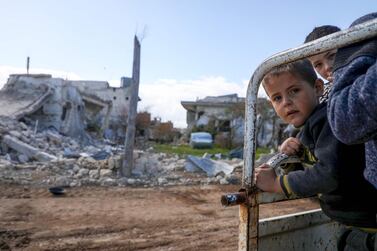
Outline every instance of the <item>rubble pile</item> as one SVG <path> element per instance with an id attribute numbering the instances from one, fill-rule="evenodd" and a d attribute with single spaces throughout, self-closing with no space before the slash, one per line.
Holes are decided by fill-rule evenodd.
<path id="1" fill-rule="evenodd" d="M 199 168 L 190 171 L 189 161 L 184 158 L 174 154 L 156 153 L 151 147 L 144 151 L 140 150 L 134 150 L 134 167 L 131 178 L 120 177 L 119 172 L 122 164 L 123 146 L 115 146 L 103 140 L 94 139 L 90 145 L 82 145 L 74 139 L 63 135 L 53 129 L 48 129 L 38 132 L 32 127 L 22 122 L 5 117 L 0 117 L 0 182 L 14 183 L 23 185 L 74 186 L 92 185 L 111 186 L 161 186 L 207 184 L 220 184 L 239 183 L 240 171 L 243 163 L 241 159 L 221 160 L 222 166 L 226 165 L 234 172 L 218 172 L 212 175 L 208 175 Z"/>

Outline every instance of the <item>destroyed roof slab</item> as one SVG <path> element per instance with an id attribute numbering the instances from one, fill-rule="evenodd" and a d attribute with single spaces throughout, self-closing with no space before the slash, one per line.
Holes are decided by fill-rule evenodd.
<path id="1" fill-rule="evenodd" d="M 34 112 L 42 106 L 52 94 L 51 88 L 46 85 L 42 84 L 38 86 L 31 86 L 26 84 L 28 83 L 22 81 L 15 82 L 6 84 L 2 90 L 0 90 L 0 116 L 5 116 L 15 118 L 17 119 L 26 115 Z"/>
<path id="2" fill-rule="evenodd" d="M 208 106 L 225 107 L 235 105 L 233 104 L 243 103 L 245 102 L 245 98 L 240 97 L 239 98 L 237 94 L 228 94 L 230 95 L 216 96 L 208 96 L 203 99 L 199 99 L 196 101 L 181 101 L 181 105 L 187 110 L 192 110 L 194 111 L 196 106 Z"/>

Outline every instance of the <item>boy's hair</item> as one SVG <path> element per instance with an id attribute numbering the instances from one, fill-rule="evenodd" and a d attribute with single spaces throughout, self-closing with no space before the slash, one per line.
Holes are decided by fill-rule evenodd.
<path id="1" fill-rule="evenodd" d="M 311 32 L 307 35 L 304 43 L 306 43 L 317 39 L 328 35 L 339 31 L 341 30 L 339 27 L 330 25 L 322 25 L 324 26 L 315 27 L 312 32 Z"/>
<path id="2" fill-rule="evenodd" d="M 372 13 L 365 15 L 359 18 L 353 22 L 350 26 L 351 27 L 355 26 L 355 25 L 363 23 L 373 19 L 377 18 L 377 12 L 372 12 Z"/>
<path id="3" fill-rule="evenodd" d="M 277 77 L 282 74 L 285 73 L 289 73 L 302 80 L 310 84 L 310 86 L 314 87 L 315 83 L 318 78 L 314 69 L 312 65 L 308 59 L 304 59 L 300 60 L 289 63 L 274 67 L 267 73 L 263 79 L 262 84 L 264 87 L 271 77 Z"/>

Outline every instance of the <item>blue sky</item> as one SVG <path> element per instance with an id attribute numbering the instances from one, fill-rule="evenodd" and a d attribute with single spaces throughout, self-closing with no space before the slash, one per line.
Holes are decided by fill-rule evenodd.
<path id="1" fill-rule="evenodd" d="M 204 97 L 234 93 L 245 96 L 247 83 L 256 67 L 267 57 L 280 51 L 300 45 L 307 34 L 316 26 L 332 24 L 346 29 L 355 18 L 377 10 L 377 0 L 342 1 L 338 0 L 297 1 L 195 0 L 66 0 L 0 0 L 0 85 L 4 84 L 9 73 L 25 72 L 26 57 L 31 56 L 31 69 L 35 72 L 51 73 L 56 77 L 62 77 L 71 79 L 100 80 L 108 81 L 114 85 L 119 84 L 121 76 L 131 76 L 132 67 L 133 39 L 135 33 L 143 36 L 141 54 L 140 97 L 139 110 L 149 110 L 153 116 L 160 116 L 164 121 L 171 120 L 178 127 L 185 127 L 185 111 L 180 104 L 181 100 L 193 100 Z"/>

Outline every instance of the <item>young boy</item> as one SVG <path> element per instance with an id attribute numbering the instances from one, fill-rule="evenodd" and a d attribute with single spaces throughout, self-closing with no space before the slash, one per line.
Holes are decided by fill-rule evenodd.
<path id="1" fill-rule="evenodd" d="M 364 172 L 365 177 L 377 190 L 377 37 L 370 39 L 339 49 L 336 56 L 334 71 L 334 89 L 328 104 L 328 116 L 330 125 L 334 133 L 338 139 L 347 144 L 351 144 L 365 142 L 366 168 Z M 360 18 L 353 22 L 352 26 L 377 18 L 377 13 L 371 13 Z M 373 198 L 376 202 L 377 198 Z"/>
<path id="2" fill-rule="evenodd" d="M 364 179 L 362 174 L 365 164 L 363 145 L 357 145 L 347 146 L 336 139 L 328 125 L 326 110 L 326 103 L 319 104 L 318 98 L 320 97 L 323 82 L 317 78 L 315 71 L 309 61 L 305 59 L 272 69 L 263 80 L 263 86 L 270 99 L 274 109 L 280 118 L 297 128 L 302 127 L 301 131 L 298 136 L 300 142 L 305 148 L 317 161 L 312 167 L 304 170 L 293 171 L 285 175 L 277 177 L 273 169 L 265 164 L 257 168 L 255 172 L 256 184 L 261 190 L 278 193 L 284 193 L 289 197 L 293 195 L 306 197 L 318 194 L 322 211 L 331 218 L 346 225 L 367 228 L 377 228 L 376 218 L 377 206 L 373 201 L 377 198 L 377 191 Z"/>
<path id="3" fill-rule="evenodd" d="M 328 82 L 324 84 L 323 93 L 319 98 L 320 103 L 328 101 L 328 97 L 332 87 L 333 77 L 333 67 L 335 56 L 337 51 L 338 50 L 335 49 L 325 52 L 309 57 L 308 58 L 316 72 L 324 79 L 328 81 Z M 306 37 L 304 42 L 307 43 L 320 38 L 342 30 L 338 27 L 330 25 L 322 25 L 324 26 L 315 27 Z M 281 152 L 289 155 L 293 155 L 297 154 L 300 150 L 301 146 L 298 139 L 294 137 L 288 137 L 282 144 L 279 148 L 279 152 Z M 299 130 L 290 125 L 290 135 L 292 136 L 296 135 Z"/>
<path id="4" fill-rule="evenodd" d="M 336 49 L 335 49 L 315 55 L 308 58 L 314 68 L 320 76 L 324 79 L 328 81 L 324 86 L 324 91 L 322 95 L 319 100 L 321 103 L 328 100 L 328 96 L 330 92 L 333 80 L 333 75 L 332 77 L 334 58 L 335 60 Z M 340 31 L 340 28 L 330 25 L 322 25 L 324 26 L 315 27 L 312 32 L 308 34 L 304 42 L 307 43 L 320 38 L 331 34 Z"/>

